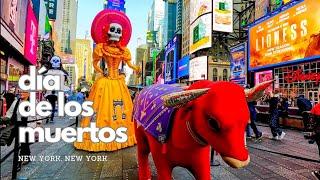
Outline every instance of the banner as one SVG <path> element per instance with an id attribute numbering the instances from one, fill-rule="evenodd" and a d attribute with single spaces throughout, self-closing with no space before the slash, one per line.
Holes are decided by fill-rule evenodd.
<path id="1" fill-rule="evenodd" d="M 54 20 L 56 19 L 57 5 L 57 0 L 45 0 L 46 5 L 47 7 L 48 15 L 49 19 Z"/>
<path id="2" fill-rule="evenodd" d="M 19 40 L 19 43 L 22 48 L 23 46 L 26 21 L 26 16 L 28 0 L 18 0 L 20 1 L 14 0 L 3 0 L 5 1 L 1 1 L 1 19 L 3 20 L 11 34 L 12 35 L 14 35 L 18 38 L 13 38 Z M 5 36 L 3 37 L 12 44 L 11 39 L 10 39 Z M 5 34 L 2 34 L 5 30 L 1 29 L 1 35 L 3 36 Z M 20 52 L 20 49 L 16 47 L 14 48 L 17 48 Z"/>
<path id="3" fill-rule="evenodd" d="M 270 3 L 270 0 L 256 0 L 255 3 L 255 19 L 258 19 L 264 16 L 268 13 L 268 10 L 270 5 L 269 1 Z"/>
<path id="4" fill-rule="evenodd" d="M 167 45 L 165 48 L 165 77 L 164 79 L 165 83 L 175 83 L 177 79 L 177 62 L 179 58 L 180 60 L 180 51 L 181 53 L 180 44 L 180 35 L 176 35 Z"/>
<path id="5" fill-rule="evenodd" d="M 246 43 L 243 43 L 231 48 L 230 49 L 231 57 L 230 62 L 231 72 L 231 76 L 230 81 L 236 83 L 240 85 L 245 85 L 247 84 L 246 79 L 246 71 L 247 73 L 246 65 L 247 59 L 246 52 L 247 50 Z"/>
<path id="6" fill-rule="evenodd" d="M 215 0 L 214 3 L 213 8 L 214 6 L 213 13 L 213 29 L 214 31 L 229 32 L 233 32 L 233 0 Z"/>
<path id="7" fill-rule="evenodd" d="M 190 3 L 190 24 L 191 24 L 199 17 L 207 13 L 212 12 L 212 0 L 191 0 Z"/>
<path id="8" fill-rule="evenodd" d="M 255 75 L 255 85 L 259 84 L 266 81 L 274 79 L 273 78 L 273 71 L 271 70 L 266 70 L 268 71 L 256 72 Z M 271 93 L 273 90 L 273 85 L 269 86 L 265 91 L 267 93 Z"/>
<path id="9" fill-rule="evenodd" d="M 306 0 L 280 13 L 253 27 L 249 31 L 249 61 L 250 59 L 249 69 L 253 70 L 265 67 L 269 67 L 314 59 L 320 57 L 320 46 L 318 45 L 320 41 L 320 19 L 319 21 L 320 13 L 320 3 L 313 0 Z"/>
<path id="10" fill-rule="evenodd" d="M 111 9 L 120 11 L 125 12 L 125 6 L 124 8 L 125 2 L 125 0 L 108 0 L 107 3 L 107 5 L 106 3 L 104 9 Z"/>
<path id="11" fill-rule="evenodd" d="M 27 10 L 26 33 L 25 31 L 25 42 L 24 55 L 27 60 L 33 65 L 35 65 L 37 62 L 37 56 L 38 38 L 38 23 L 35 15 L 33 11 L 32 7 L 30 3 L 28 3 Z"/>
<path id="12" fill-rule="evenodd" d="M 189 81 L 201 80 L 205 80 L 207 79 L 208 69 L 208 57 L 206 56 L 200 56 L 202 57 L 197 57 L 191 60 L 190 59 L 189 66 Z"/>
<path id="13" fill-rule="evenodd" d="M 184 57 L 180 60 L 178 62 L 178 78 L 184 77 L 189 75 L 189 66 L 190 56 L 186 56 Z"/>
<path id="14" fill-rule="evenodd" d="M 190 53 L 192 53 L 198 50 L 211 47 L 212 42 L 212 38 L 211 34 L 212 30 L 211 19 L 212 19 L 212 15 L 211 13 L 202 16 L 195 21 L 191 26 L 190 24 Z"/>

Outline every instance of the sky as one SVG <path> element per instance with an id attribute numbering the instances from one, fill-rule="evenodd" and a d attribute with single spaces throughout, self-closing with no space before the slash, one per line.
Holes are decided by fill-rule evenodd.
<path id="1" fill-rule="evenodd" d="M 133 32 L 128 46 L 131 52 L 133 60 L 131 61 L 135 62 L 135 50 L 138 43 L 141 44 L 145 42 L 146 35 L 147 29 L 147 18 L 148 12 L 152 4 L 152 0 L 126 0 L 125 9 L 126 7 L 126 13 L 131 21 Z M 103 9 L 103 0 L 78 0 L 78 7 L 77 30 L 77 38 L 81 39 L 85 37 L 88 32 L 88 38 L 91 38 L 91 24 L 96 14 Z M 138 41 L 138 38 L 142 39 Z"/>

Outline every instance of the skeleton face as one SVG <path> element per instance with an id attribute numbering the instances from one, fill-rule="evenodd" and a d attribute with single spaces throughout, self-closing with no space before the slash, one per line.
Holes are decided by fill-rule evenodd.
<path id="1" fill-rule="evenodd" d="M 61 61 L 60 57 L 56 56 L 53 56 L 50 61 L 50 62 L 52 66 L 52 68 L 56 69 L 61 67 Z"/>
<path id="2" fill-rule="evenodd" d="M 118 41 L 116 42 L 120 41 L 120 39 L 122 36 L 122 26 L 119 24 L 115 23 L 111 23 L 110 26 L 108 33 L 109 37 L 109 40 L 114 41 Z"/>

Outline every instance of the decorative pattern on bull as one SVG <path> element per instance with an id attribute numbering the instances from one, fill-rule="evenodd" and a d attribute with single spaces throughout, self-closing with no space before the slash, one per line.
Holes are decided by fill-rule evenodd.
<path id="1" fill-rule="evenodd" d="M 259 98 L 264 90 L 273 82 L 271 81 L 265 82 L 251 89 L 246 91 L 240 86 L 233 83 L 223 82 L 200 81 L 193 84 L 185 90 L 177 88 L 171 85 L 157 85 L 151 86 L 142 90 L 135 100 L 134 104 L 135 114 L 134 113 L 136 135 L 138 147 L 138 155 L 139 179 L 151 179 L 151 175 L 148 160 L 148 156 L 151 151 L 159 179 L 164 180 L 171 179 L 171 174 L 174 167 L 179 166 L 187 168 L 194 175 L 197 180 L 205 180 L 210 179 L 210 162 L 209 155 L 211 145 L 220 154 L 225 162 L 232 167 L 236 168 L 240 168 L 248 165 L 250 158 L 244 143 L 244 136 L 245 128 L 249 120 L 249 111 L 247 106 L 247 102 Z M 168 132 L 164 137 L 163 132 Z"/>

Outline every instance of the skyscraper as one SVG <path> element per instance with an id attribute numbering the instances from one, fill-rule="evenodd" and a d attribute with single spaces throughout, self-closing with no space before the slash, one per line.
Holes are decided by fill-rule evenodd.
<path id="1" fill-rule="evenodd" d="M 92 75 L 93 71 L 92 66 L 92 54 L 91 41 L 87 39 L 76 39 L 76 46 L 75 57 L 76 63 L 78 67 L 78 78 L 85 78 L 87 82 L 90 82 L 92 79 Z"/>
<path id="2" fill-rule="evenodd" d="M 176 30 L 176 15 L 177 7 L 176 9 L 177 1 L 175 0 L 164 0 L 165 4 L 165 12 L 163 24 L 163 38 L 162 36 L 163 44 L 165 45 L 173 38 Z"/>
<path id="3" fill-rule="evenodd" d="M 60 46 L 58 50 L 56 46 L 56 52 L 59 54 L 72 54 L 75 50 L 76 31 L 77 23 L 78 0 L 60 0 L 56 3 L 58 3 L 57 8 L 57 18 L 54 23 L 54 30 L 57 34 L 57 38 L 59 46 Z"/>
<path id="4" fill-rule="evenodd" d="M 183 0 L 183 4 L 182 19 L 182 43 L 181 47 L 182 51 L 181 53 L 182 57 L 183 57 L 189 54 L 189 50 L 190 32 L 189 28 L 190 24 L 190 0 Z"/>
<path id="5" fill-rule="evenodd" d="M 148 16 L 148 32 L 153 35 L 153 40 L 152 44 L 157 48 L 161 47 L 160 44 L 161 44 L 160 40 L 161 40 L 160 28 L 163 21 L 164 15 L 164 4 L 165 4 L 163 0 L 153 0 L 153 3 L 149 11 Z"/>
<path id="6" fill-rule="evenodd" d="M 182 32 L 182 19 L 183 13 L 182 15 L 183 11 L 183 0 L 177 0 L 176 11 L 176 34 L 181 34 Z"/>

